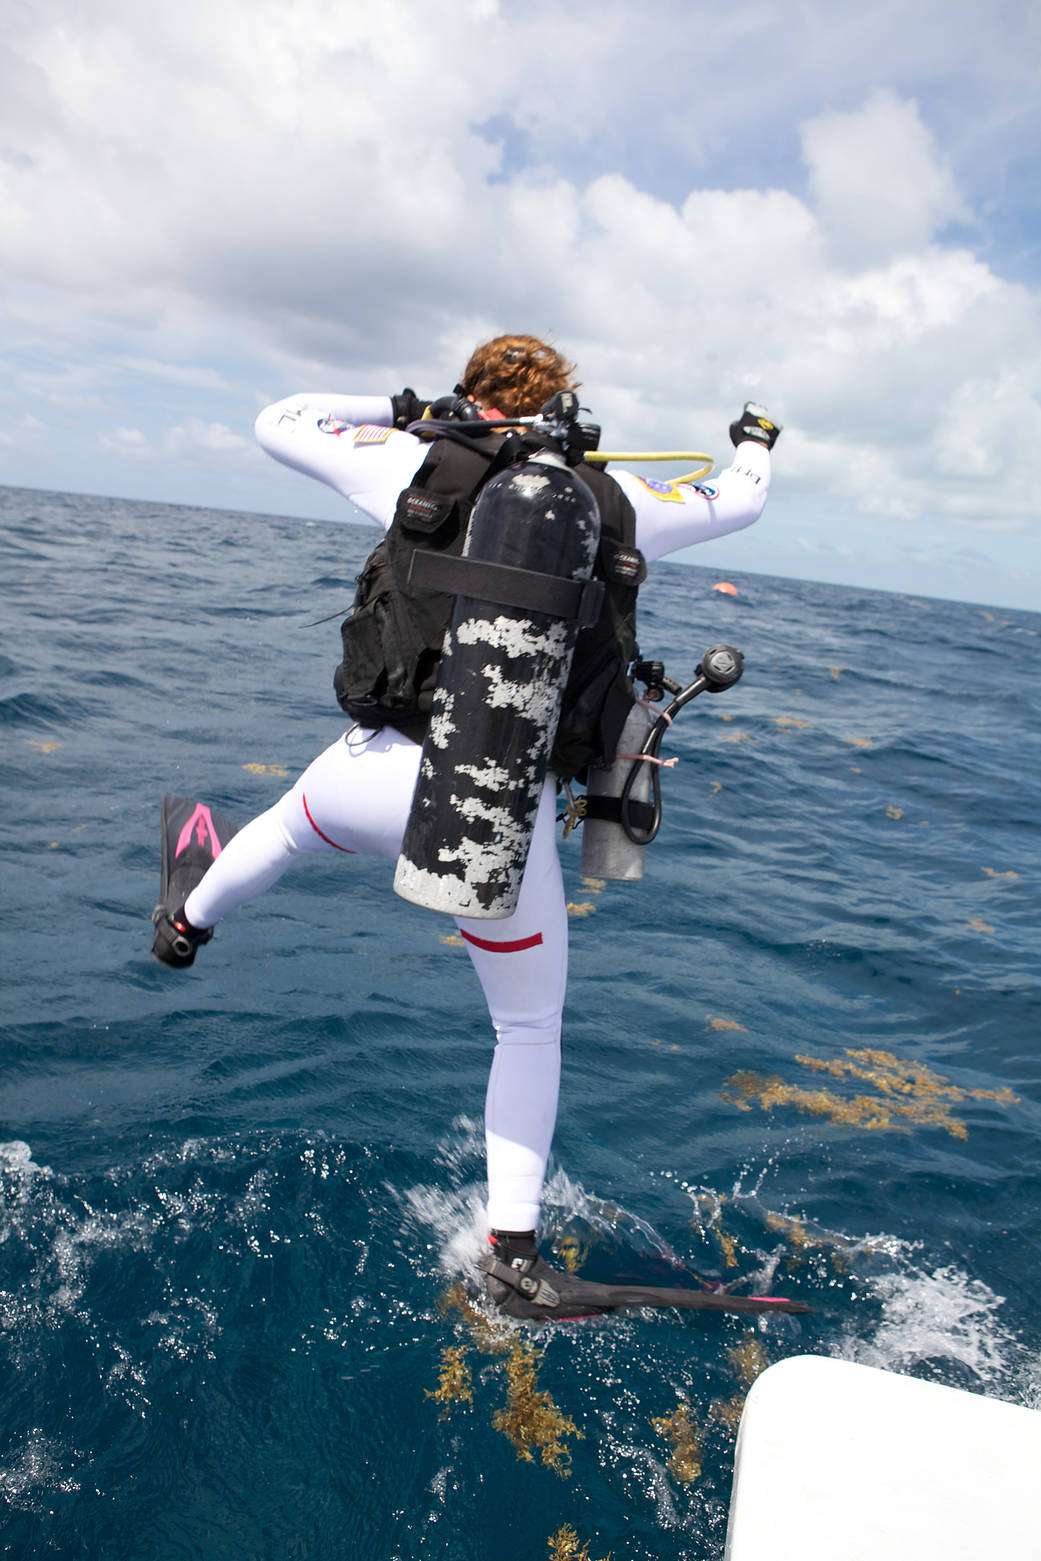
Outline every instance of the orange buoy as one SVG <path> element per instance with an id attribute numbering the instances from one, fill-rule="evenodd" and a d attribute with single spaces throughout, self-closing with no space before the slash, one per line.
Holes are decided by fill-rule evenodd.
<path id="1" fill-rule="evenodd" d="M 717 583 L 713 586 L 713 590 L 720 593 L 736 597 L 739 593 L 736 587 L 729 582 L 723 581 Z"/>

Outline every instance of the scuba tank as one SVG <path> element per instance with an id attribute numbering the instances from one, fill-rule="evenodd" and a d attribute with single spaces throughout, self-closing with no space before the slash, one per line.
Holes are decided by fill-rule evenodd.
<path id="1" fill-rule="evenodd" d="M 634 702 L 619 742 L 617 756 L 610 766 L 589 769 L 583 818 L 581 866 L 582 876 L 607 880 L 638 881 L 643 879 L 645 848 L 657 835 L 661 819 L 660 767 L 659 752 L 662 740 L 678 711 L 701 692 L 719 693 L 735 684 L 744 672 L 742 652 L 730 646 L 711 646 L 695 670 L 695 678 L 685 689 L 665 675 L 661 662 L 637 662 L 632 674 L 647 684 L 646 702 Z M 666 690 L 675 696 L 668 708 L 655 718 L 647 707 L 651 700 L 660 700 Z"/>
<path id="2" fill-rule="evenodd" d="M 444 646 L 412 804 L 395 873 L 394 890 L 405 899 L 455 916 L 504 919 L 515 910 L 579 626 L 597 621 L 604 594 L 603 582 L 591 579 L 601 530 L 599 512 L 591 490 L 569 469 L 567 440 L 562 439 L 486 481 L 473 508 L 461 558 L 416 551 L 409 583 L 457 595 Z M 571 398 L 560 421 L 574 423 L 578 398 Z"/>
<path id="3" fill-rule="evenodd" d="M 634 763 L 634 756 L 640 754 L 654 724 L 654 719 L 645 702 L 635 701 L 619 738 L 617 755 L 610 767 L 589 767 L 582 827 L 581 873 L 586 877 L 606 880 L 641 881 L 644 873 L 645 844 L 632 839 L 622 822 L 621 794 L 635 768 L 635 775 L 629 789 L 627 818 L 638 825 L 642 813 L 645 827 L 651 822 L 651 765 L 645 762 Z"/>

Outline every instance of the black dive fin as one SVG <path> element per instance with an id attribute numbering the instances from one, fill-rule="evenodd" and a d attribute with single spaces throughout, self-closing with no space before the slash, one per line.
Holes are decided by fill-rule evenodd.
<path id="1" fill-rule="evenodd" d="M 169 913 L 177 911 L 236 832 L 236 828 L 229 820 L 205 804 L 170 795 L 163 798 L 162 810 L 160 906 Z"/>
<path id="2" fill-rule="evenodd" d="M 808 1314 L 812 1308 L 805 1302 L 784 1297 L 762 1296 L 739 1296 L 721 1292 L 667 1287 L 607 1285 L 599 1287 L 609 1296 L 614 1309 L 649 1307 L 712 1310 L 730 1313 L 759 1313 L 781 1312 L 792 1314 Z"/>
<path id="3" fill-rule="evenodd" d="M 151 952 L 163 962 L 175 966 L 191 965 L 198 947 L 212 936 L 212 929 L 194 929 L 184 918 L 185 901 L 236 832 L 236 827 L 225 817 L 203 803 L 169 795 L 163 798 L 161 818 L 161 869 L 160 898 L 152 917 L 156 930 Z"/>
<path id="4" fill-rule="evenodd" d="M 807 1303 L 782 1297 L 742 1296 L 708 1290 L 600 1283 L 550 1269 L 540 1258 L 509 1266 L 490 1255 L 479 1258 L 478 1265 L 485 1273 L 487 1291 L 502 1313 L 516 1317 L 552 1319 L 596 1315 L 624 1309 L 655 1308 L 711 1310 L 730 1313 L 808 1313 L 811 1309 Z"/>

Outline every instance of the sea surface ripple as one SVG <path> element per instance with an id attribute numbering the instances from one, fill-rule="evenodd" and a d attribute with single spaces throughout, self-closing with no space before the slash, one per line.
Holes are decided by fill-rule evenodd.
<path id="1" fill-rule="evenodd" d="M 546 1208 L 545 1242 L 593 1275 L 700 1276 L 806 1297 L 815 1311 L 801 1320 L 652 1314 L 497 1333 L 465 1295 L 483 1227 L 481 1111 L 492 1037 L 478 989 L 451 924 L 394 898 L 388 863 L 309 860 L 223 926 L 190 973 L 171 973 L 148 957 L 162 792 L 202 796 L 242 822 L 267 807 L 343 725 L 330 691 L 340 618 L 373 535 L 362 528 L 7 488 L 0 493 L 5 641 L 0 663 L 3 986 L 0 1002 L 0 1554 L 18 1557 L 227 1561 L 356 1557 L 537 1561 L 567 1523 L 593 1556 L 635 1561 L 722 1556 L 739 1403 L 758 1370 L 795 1352 L 839 1356 L 1041 1407 L 1041 1079 L 1038 940 L 1041 616 L 750 575 L 726 598 L 705 569 L 657 565 L 642 595 L 641 644 L 683 682 L 711 643 L 739 645 L 748 671 L 733 691 L 693 702 L 669 734 L 664 823 L 641 886 L 583 882 L 576 834 L 561 845 L 573 939 L 562 1102 Z"/>

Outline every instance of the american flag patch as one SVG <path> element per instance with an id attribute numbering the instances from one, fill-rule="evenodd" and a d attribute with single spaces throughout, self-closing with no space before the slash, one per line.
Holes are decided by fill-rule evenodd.
<path id="1" fill-rule="evenodd" d="M 362 425 L 354 432 L 353 441 L 354 445 L 377 445 L 386 442 L 393 430 L 391 428 L 374 425 Z"/>

